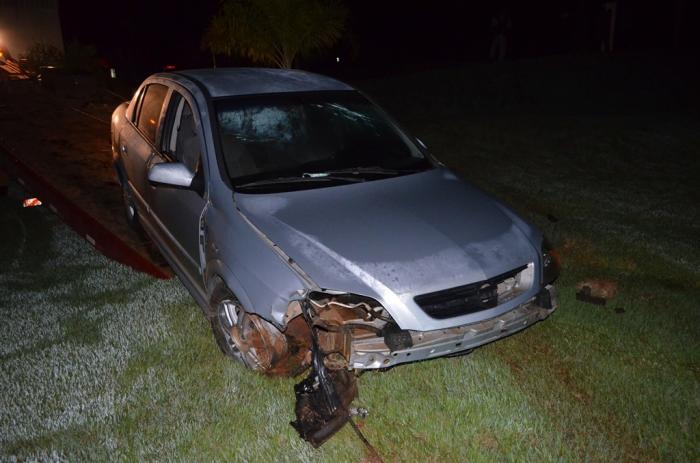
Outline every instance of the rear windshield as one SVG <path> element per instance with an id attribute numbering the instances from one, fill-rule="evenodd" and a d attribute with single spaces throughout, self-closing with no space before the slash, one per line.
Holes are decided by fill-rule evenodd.
<path id="1" fill-rule="evenodd" d="M 216 104 L 218 129 L 226 168 L 234 185 L 252 181 L 311 172 L 367 167 L 401 170 L 405 169 L 420 170 L 433 167 L 420 149 L 385 116 L 382 111 L 357 92 L 333 92 L 261 96 L 218 100 Z"/>

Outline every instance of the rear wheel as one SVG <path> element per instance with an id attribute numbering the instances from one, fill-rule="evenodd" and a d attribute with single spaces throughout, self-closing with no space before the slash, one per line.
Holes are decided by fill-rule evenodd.
<path id="1" fill-rule="evenodd" d="M 137 231 L 141 232 L 141 227 L 139 222 L 138 213 L 133 195 L 127 181 L 122 181 L 122 195 L 127 223 L 131 228 Z"/>

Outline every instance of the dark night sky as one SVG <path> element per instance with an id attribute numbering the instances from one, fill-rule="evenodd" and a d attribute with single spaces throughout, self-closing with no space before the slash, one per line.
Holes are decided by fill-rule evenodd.
<path id="1" fill-rule="evenodd" d="M 528 57 L 583 50 L 592 50 L 595 46 L 596 14 L 601 8 L 601 0 L 537 0 L 501 2 L 458 0 L 433 1 L 347 0 L 351 13 L 349 37 L 325 56 L 303 63 L 304 67 L 316 69 L 332 66 L 336 55 L 340 55 L 344 66 L 371 70 L 377 73 L 464 61 L 487 60 L 490 38 L 490 19 L 501 5 L 506 5 L 513 23 L 509 54 L 511 58 Z M 59 4 L 65 42 L 76 41 L 97 46 L 99 54 L 118 66 L 136 69 L 143 73 L 160 70 L 165 64 L 175 64 L 179 67 L 210 66 L 211 56 L 200 48 L 202 33 L 218 5 L 218 0 L 201 0 L 182 6 L 175 2 L 155 0 L 148 2 L 130 0 L 94 2 L 60 0 Z M 674 0 L 618 0 L 618 21 L 617 48 L 622 50 L 657 49 L 669 48 L 672 44 L 674 19 Z M 699 2 L 685 0 L 683 49 L 691 49 L 698 35 L 693 18 L 699 17 Z M 218 57 L 219 65 L 237 65 L 249 63 Z M 576 21 L 582 4 L 588 18 L 587 22 Z"/>

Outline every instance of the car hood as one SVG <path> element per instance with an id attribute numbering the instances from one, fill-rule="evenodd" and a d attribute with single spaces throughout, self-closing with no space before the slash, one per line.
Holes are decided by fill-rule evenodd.
<path id="1" fill-rule="evenodd" d="M 272 194 L 234 194 L 237 207 L 254 225 L 300 266 L 317 285 L 324 289 L 350 292 L 373 297 L 383 304 L 402 328 L 425 330 L 468 323 L 496 314 L 495 309 L 446 320 L 436 320 L 429 317 L 412 301 L 414 296 L 483 280 L 530 263 L 538 266 L 537 232 L 490 196 L 442 168 L 415 174 L 347 185 Z"/>

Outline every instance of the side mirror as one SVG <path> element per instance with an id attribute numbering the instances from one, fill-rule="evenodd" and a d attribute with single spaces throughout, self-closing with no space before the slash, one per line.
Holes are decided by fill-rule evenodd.
<path id="1" fill-rule="evenodd" d="M 168 162 L 166 163 L 160 163 L 152 165 L 148 170 L 148 179 L 151 184 L 155 186 L 162 186 L 186 189 L 192 189 L 195 176 L 184 164 L 177 162 Z"/>

